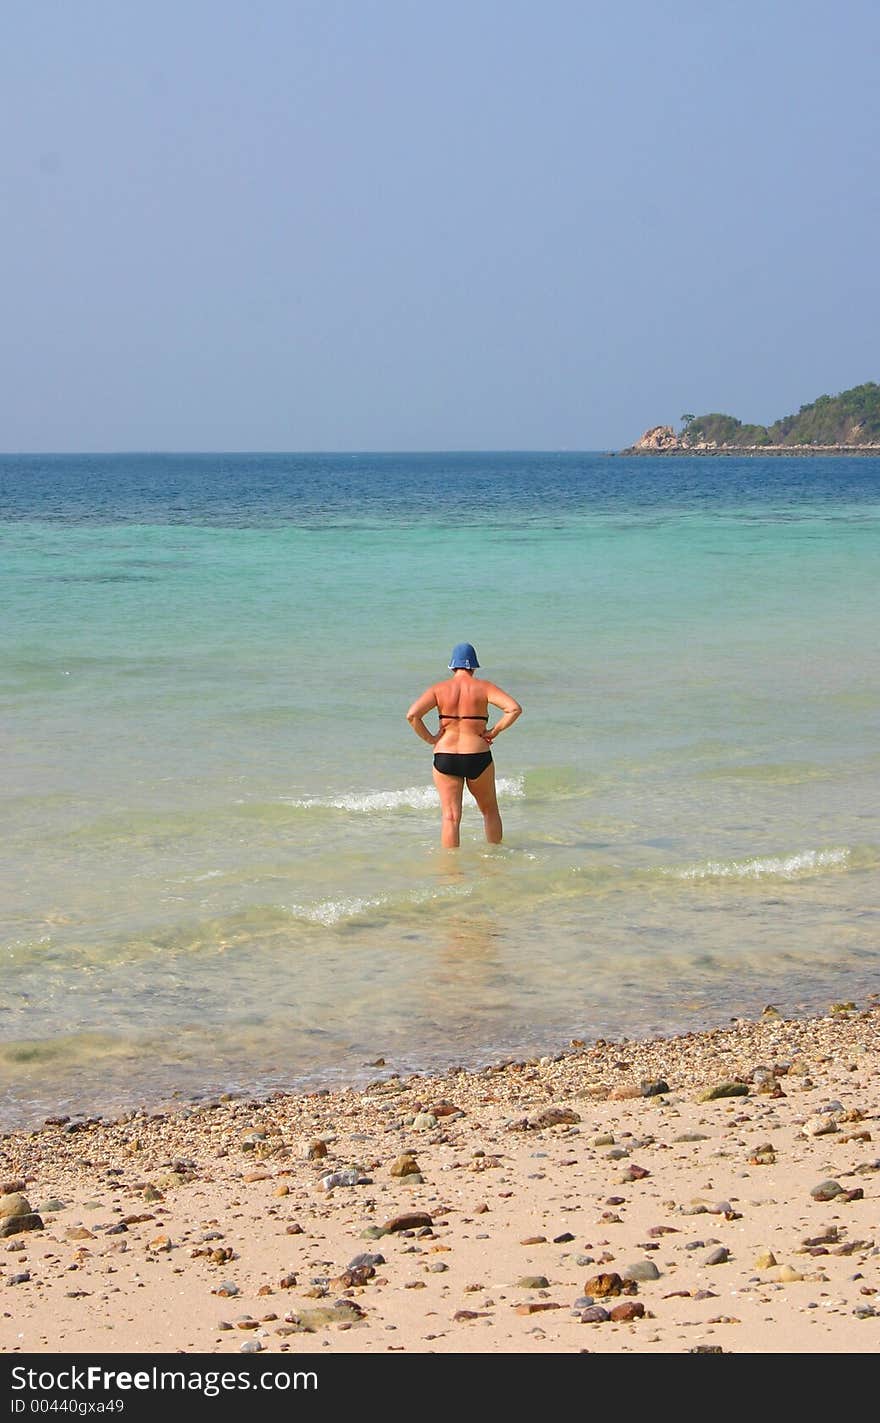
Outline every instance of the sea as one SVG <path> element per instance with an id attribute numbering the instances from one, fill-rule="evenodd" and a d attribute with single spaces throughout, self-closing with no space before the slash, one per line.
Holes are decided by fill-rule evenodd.
<path id="1" fill-rule="evenodd" d="M 7 1129 L 55 1114 L 104 1113 L 138 1105 L 356 1083 L 379 1076 L 559 1051 L 573 1040 L 670 1035 L 776 1009 L 807 1014 L 880 990 L 880 460 L 873 458 L 626 458 L 601 453 L 122 454 L 0 456 L 0 733 L 4 742 L 0 871 L 0 1125 Z M 521 701 L 525 714 L 494 746 L 505 843 L 487 847 L 473 802 L 466 806 L 460 851 L 441 850 L 430 751 L 404 720 L 409 702 L 445 673 L 453 643 L 474 642 L 485 674 Z"/>

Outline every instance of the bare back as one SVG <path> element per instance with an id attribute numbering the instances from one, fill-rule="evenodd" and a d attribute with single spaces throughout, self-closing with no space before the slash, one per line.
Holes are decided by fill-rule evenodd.
<path id="1" fill-rule="evenodd" d="M 487 745 L 484 734 L 487 728 L 490 704 L 505 710 L 513 700 L 492 683 L 461 673 L 431 687 L 440 716 L 439 738 L 435 745 L 436 752 L 467 754 L 485 750 Z"/>

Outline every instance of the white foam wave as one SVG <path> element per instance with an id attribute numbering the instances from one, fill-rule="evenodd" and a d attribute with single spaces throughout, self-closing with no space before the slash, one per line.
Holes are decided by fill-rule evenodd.
<path id="1" fill-rule="evenodd" d="M 844 848 L 801 852 L 783 857 L 756 857 L 741 861 L 708 861 L 673 873 L 677 879 L 696 880 L 721 878 L 758 879 L 770 876 L 787 879 L 837 868 L 846 864 L 850 857 L 850 850 Z"/>
<path id="2" fill-rule="evenodd" d="M 283 803 L 306 809 L 335 809 L 364 814 L 401 809 L 434 809 L 437 805 L 437 791 L 431 784 L 394 790 L 347 793 L 332 797 L 286 798 Z M 518 798 L 524 796 L 524 778 L 520 776 L 511 778 L 502 777 L 496 782 L 499 795 L 510 798 Z"/>
<path id="3" fill-rule="evenodd" d="M 401 903 L 388 894 L 374 897 L 361 897 L 355 896 L 324 900 L 312 905 L 293 904 L 288 907 L 290 913 L 301 919 L 327 927 L 331 927 L 347 920 L 356 918 L 375 910 L 386 909 Z M 403 907 L 416 909 L 425 904 L 440 899 L 461 898 L 468 897 L 473 891 L 467 886 L 451 886 L 412 894 L 405 897 Z"/>
<path id="4" fill-rule="evenodd" d="M 372 898 L 349 897 L 336 900 L 325 900 L 313 906 L 292 906 L 292 910 L 297 916 L 312 922 L 329 927 L 351 918 L 357 917 L 372 909 L 380 908 L 385 902 L 384 897 Z"/>

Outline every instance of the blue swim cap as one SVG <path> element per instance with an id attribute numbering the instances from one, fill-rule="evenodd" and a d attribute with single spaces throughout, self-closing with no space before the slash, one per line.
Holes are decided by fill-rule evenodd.
<path id="1" fill-rule="evenodd" d="M 449 670 L 463 669 L 474 670 L 480 666 L 474 647 L 465 641 L 456 645 L 453 649 L 449 664 Z"/>

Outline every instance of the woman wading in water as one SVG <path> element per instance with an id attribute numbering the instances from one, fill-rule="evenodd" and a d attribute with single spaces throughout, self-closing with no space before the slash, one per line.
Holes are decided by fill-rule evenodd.
<path id="1" fill-rule="evenodd" d="M 440 798 L 442 820 L 441 841 L 444 848 L 459 847 L 463 794 L 465 782 L 483 816 L 486 838 L 489 843 L 500 843 L 504 834 L 497 802 L 494 766 L 490 747 L 495 738 L 520 716 L 522 707 L 494 683 L 474 678 L 474 670 L 480 666 L 473 645 L 460 642 L 453 650 L 449 666 L 452 677 L 427 689 L 410 707 L 407 718 L 417 735 L 435 749 L 433 776 Z M 433 707 L 439 711 L 439 730 L 435 735 L 426 727 L 423 718 Z M 488 706 L 498 707 L 503 714 L 492 728 L 488 727 Z"/>

